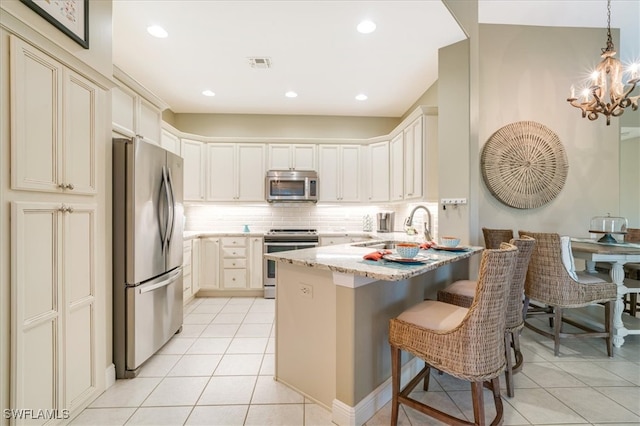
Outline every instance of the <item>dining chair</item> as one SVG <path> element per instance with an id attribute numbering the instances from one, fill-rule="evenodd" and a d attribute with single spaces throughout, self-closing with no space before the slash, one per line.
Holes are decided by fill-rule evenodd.
<path id="1" fill-rule="evenodd" d="M 508 397 L 514 397 L 513 375 L 521 371 L 524 359 L 520 347 L 519 337 L 524 324 L 524 319 L 522 313 L 524 285 L 529 262 L 535 245 L 535 239 L 523 235 L 523 238 L 513 239 L 509 242 L 516 246 L 518 250 L 515 267 L 510 281 L 508 298 L 506 310 L 506 318 L 504 339 L 505 343 L 505 355 L 506 361 L 505 378 Z M 478 281 L 466 280 L 459 280 L 446 287 L 438 292 L 438 300 L 444 302 L 468 308 L 472 305 Z"/>
<path id="2" fill-rule="evenodd" d="M 527 313 L 525 327 L 554 340 L 554 355 L 559 356 L 560 339 L 577 338 L 605 338 L 608 356 L 613 357 L 612 341 L 613 333 L 613 308 L 616 297 L 616 285 L 584 272 L 574 272 L 569 236 L 561 238 L 557 233 L 537 233 L 519 230 L 520 237 L 529 236 L 537 241 L 530 260 L 525 283 L 525 305 L 532 299 L 549 307 L 545 312 Z M 604 331 L 596 329 L 584 323 L 564 316 L 565 310 L 587 306 L 604 302 Z M 553 329 L 553 333 L 534 325 L 530 319 L 538 315 L 543 315 L 553 320 L 550 324 Z M 582 332 L 563 332 L 563 322 L 582 330 Z"/>
<path id="3" fill-rule="evenodd" d="M 500 244 L 504 242 L 509 242 L 514 237 L 513 230 L 509 229 L 494 229 L 483 227 L 482 230 L 485 243 L 485 247 L 488 249 L 496 249 L 500 248 Z"/>
<path id="4" fill-rule="evenodd" d="M 426 300 L 404 311 L 397 317 L 389 321 L 389 341 L 391 349 L 392 379 L 392 404 L 391 425 L 397 425 L 399 405 L 403 404 L 448 424 L 486 424 L 483 397 L 483 384 L 492 390 L 496 414 L 492 424 L 502 424 L 503 408 L 500 392 L 499 377 L 505 367 L 504 345 L 505 313 L 510 280 L 516 263 L 517 247 L 504 242 L 500 249 L 483 250 L 475 296 L 472 305 L 468 308 L 431 300 Z M 423 390 L 428 390 L 430 371 L 432 367 L 457 378 L 470 382 L 475 423 L 470 423 L 410 397 L 412 390 L 423 380 Z M 401 364 L 401 350 L 410 353 L 424 361 L 424 368 L 400 390 Z"/>

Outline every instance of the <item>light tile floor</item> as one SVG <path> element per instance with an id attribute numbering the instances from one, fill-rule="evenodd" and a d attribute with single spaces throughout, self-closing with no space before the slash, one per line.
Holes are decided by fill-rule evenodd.
<path id="1" fill-rule="evenodd" d="M 330 412 L 274 380 L 274 301 L 257 298 L 197 298 L 185 306 L 185 319 L 182 333 L 176 336 L 145 364 L 136 379 L 119 380 L 73 420 L 70 425 L 282 425 L 290 426 L 332 425 Z M 577 340 L 561 345 L 561 357 L 554 357 L 550 340 L 524 329 L 521 340 L 525 362 L 522 373 L 515 375 L 515 398 L 504 397 L 505 425 L 605 425 L 640 424 L 640 335 L 628 337 L 623 347 L 615 350 L 614 359 L 607 358 L 604 342 L 599 339 Z M 430 392 L 415 391 L 414 396 L 455 415 L 473 416 L 468 383 L 445 375 L 432 374 Z M 443 424 L 401 405 L 399 424 L 405 426 Z M 366 426 L 389 425 L 390 407 L 389 403 L 367 421 Z M 488 412 L 494 411 L 489 391 L 485 391 Z"/>

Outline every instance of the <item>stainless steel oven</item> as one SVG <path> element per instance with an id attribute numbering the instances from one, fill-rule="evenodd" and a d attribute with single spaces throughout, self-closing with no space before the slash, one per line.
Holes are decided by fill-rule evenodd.
<path id="1" fill-rule="evenodd" d="M 264 253 L 273 253 L 317 247 L 319 239 L 317 231 L 313 229 L 272 229 L 264 236 Z M 276 274 L 276 261 L 264 259 L 264 298 L 275 298 Z"/>

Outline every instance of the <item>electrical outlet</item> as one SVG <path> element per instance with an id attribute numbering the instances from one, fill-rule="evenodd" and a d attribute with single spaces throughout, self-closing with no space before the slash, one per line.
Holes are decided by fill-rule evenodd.
<path id="1" fill-rule="evenodd" d="M 306 284 L 299 284 L 299 293 L 301 297 L 306 298 L 313 298 L 313 289 L 312 285 Z"/>
<path id="2" fill-rule="evenodd" d="M 467 204 L 467 199 L 465 198 L 444 198 L 442 199 L 441 200 L 441 204 L 446 205 L 454 205 L 454 206 Z"/>

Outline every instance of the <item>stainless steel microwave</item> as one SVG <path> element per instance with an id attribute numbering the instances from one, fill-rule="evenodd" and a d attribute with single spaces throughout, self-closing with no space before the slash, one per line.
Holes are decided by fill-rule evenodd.
<path id="1" fill-rule="evenodd" d="M 269 202 L 317 202 L 319 189 L 317 171 L 269 170 L 266 176 L 266 200 Z"/>

